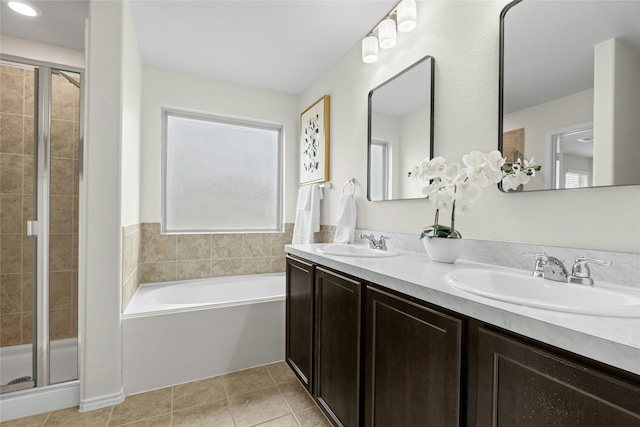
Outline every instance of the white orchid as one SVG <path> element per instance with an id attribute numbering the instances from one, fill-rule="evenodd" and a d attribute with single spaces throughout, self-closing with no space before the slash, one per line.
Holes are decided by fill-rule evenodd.
<path id="1" fill-rule="evenodd" d="M 535 164 L 533 156 L 530 160 L 526 160 L 522 161 L 519 157 L 515 163 L 506 163 L 503 168 L 502 188 L 506 191 L 515 190 L 521 185 L 527 184 L 530 180 L 531 177 L 535 176 L 535 172 L 541 170 L 541 166 Z"/>
<path id="2" fill-rule="evenodd" d="M 500 151 L 495 150 L 488 153 L 473 151 L 463 156 L 462 160 L 465 167 L 461 168 L 459 163 L 446 164 L 444 157 L 426 158 L 409 173 L 410 177 L 420 180 L 430 181 L 430 184 L 423 188 L 423 194 L 436 206 L 436 217 L 435 224 L 424 229 L 420 238 L 430 235 L 441 237 L 461 237 L 460 233 L 455 230 L 455 212 L 463 213 L 472 206 L 481 194 L 482 188 L 502 182 L 503 190 L 515 189 L 522 184 L 526 184 L 529 180 L 541 167 L 535 164 L 533 159 L 523 162 L 519 159 L 514 163 L 506 162 Z M 438 225 L 439 209 L 446 210 L 451 210 L 451 227 Z"/>

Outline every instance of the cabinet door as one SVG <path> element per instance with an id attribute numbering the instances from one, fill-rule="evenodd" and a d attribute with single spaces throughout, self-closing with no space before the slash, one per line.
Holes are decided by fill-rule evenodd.
<path id="1" fill-rule="evenodd" d="M 318 267 L 316 271 L 316 360 L 315 395 L 318 402 L 337 426 L 355 427 L 360 424 L 360 386 L 361 350 L 361 286 L 359 282 Z"/>
<path id="2" fill-rule="evenodd" d="M 625 427 L 640 426 L 640 385 L 636 382 L 619 379 L 537 347 L 481 327 L 478 339 L 478 367 L 477 426 L 560 427 L 591 427 L 616 426 Z"/>
<path id="3" fill-rule="evenodd" d="M 382 427 L 449 426 L 459 426 L 460 411 L 462 320 L 373 288 L 367 288 L 365 425 Z"/>
<path id="4" fill-rule="evenodd" d="M 313 353 L 313 319 L 314 313 L 313 309 L 314 291 L 314 265 L 297 259 L 287 258 L 286 271 L 286 360 L 308 391 L 312 393 Z"/>

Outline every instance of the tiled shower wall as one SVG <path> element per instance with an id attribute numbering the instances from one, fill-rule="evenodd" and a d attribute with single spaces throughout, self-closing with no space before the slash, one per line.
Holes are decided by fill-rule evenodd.
<path id="1" fill-rule="evenodd" d="M 123 311 L 140 283 L 158 282 L 215 277 L 281 272 L 285 272 L 285 257 L 284 246 L 291 243 L 293 231 L 293 224 L 285 224 L 284 233 L 212 234 L 161 235 L 159 223 L 144 223 L 123 228 Z M 333 241 L 334 226 L 321 226 L 321 231 L 315 234 L 315 241 L 319 243 Z"/>
<path id="2" fill-rule="evenodd" d="M 0 82 L 0 315 L 0 345 L 6 346 L 30 343 L 32 339 L 33 270 L 35 238 L 26 236 L 26 221 L 34 219 L 34 71 L 2 64 Z M 79 129 L 79 90 L 60 76 L 54 75 L 52 81 L 51 159 L 50 284 L 50 339 L 55 340 L 77 336 L 77 244 L 78 168 L 77 153 Z"/>

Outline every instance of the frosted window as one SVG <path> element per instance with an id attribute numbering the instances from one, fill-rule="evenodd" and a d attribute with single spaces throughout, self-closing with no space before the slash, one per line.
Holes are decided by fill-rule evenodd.
<path id="1" fill-rule="evenodd" d="M 282 126 L 211 116 L 198 115 L 164 110 L 163 191 L 163 232 L 228 232 L 281 231 L 281 160 Z"/>
<path id="2" fill-rule="evenodd" d="M 388 199 L 388 164 L 387 145 L 385 142 L 377 140 L 372 140 L 370 148 L 370 173 L 369 177 L 370 181 L 369 192 L 370 190 L 369 200 L 376 201 Z"/>

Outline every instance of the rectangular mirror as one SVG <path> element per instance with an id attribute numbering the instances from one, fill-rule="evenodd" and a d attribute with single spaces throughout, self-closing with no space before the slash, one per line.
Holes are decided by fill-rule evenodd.
<path id="1" fill-rule="evenodd" d="M 375 201 L 423 198 L 422 188 L 425 184 L 408 178 L 407 174 L 418 162 L 427 157 L 431 157 L 433 152 L 433 114 L 434 58 L 427 56 L 369 92 L 368 103 L 368 185 L 367 196 L 370 201 Z"/>
<path id="2" fill-rule="evenodd" d="M 501 13 L 499 148 L 509 161 L 534 158 L 542 170 L 518 191 L 640 184 L 640 43 L 640 1 L 554 1 L 518 0 L 507 5 Z"/>

